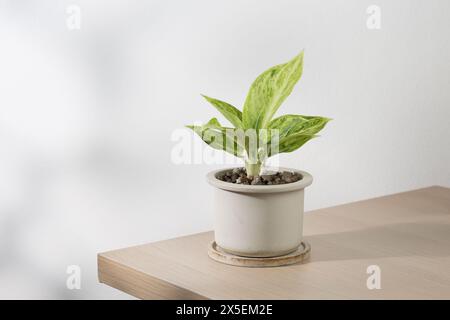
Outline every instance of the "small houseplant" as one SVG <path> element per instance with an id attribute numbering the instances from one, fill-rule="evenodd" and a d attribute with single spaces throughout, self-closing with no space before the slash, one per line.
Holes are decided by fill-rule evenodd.
<path id="1" fill-rule="evenodd" d="M 288 114 L 273 118 L 282 103 L 287 98 L 302 75 L 303 67 L 303 51 L 288 62 L 270 68 L 257 77 L 251 86 L 244 104 L 242 112 L 227 102 L 204 96 L 234 127 L 223 127 L 217 119 L 213 118 L 203 125 L 195 126 L 187 126 L 200 136 L 204 142 L 216 149 L 223 150 L 244 160 L 246 168 L 234 168 L 215 171 L 208 174 L 208 182 L 215 187 L 215 240 L 217 245 L 226 252 L 242 256 L 259 257 L 270 257 L 284 255 L 296 250 L 302 241 L 304 188 L 312 184 L 312 176 L 306 172 L 293 169 L 283 169 L 278 172 L 264 172 L 264 164 L 267 159 L 275 154 L 295 151 L 314 137 L 327 123 L 330 119 L 325 117 Z"/>

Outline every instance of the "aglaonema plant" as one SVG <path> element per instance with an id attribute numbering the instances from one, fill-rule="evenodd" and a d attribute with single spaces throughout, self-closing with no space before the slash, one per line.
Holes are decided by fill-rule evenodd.
<path id="1" fill-rule="evenodd" d="M 311 139 L 317 137 L 317 134 L 331 119 L 325 117 L 288 114 L 274 118 L 275 114 L 283 102 L 287 98 L 302 75 L 303 67 L 303 51 L 288 62 L 270 68 L 257 77 L 251 86 L 244 103 L 242 112 L 232 105 L 226 102 L 203 95 L 203 97 L 217 109 L 234 127 L 226 127 L 221 125 L 217 119 L 213 118 L 203 125 L 187 125 L 191 129 L 201 137 L 203 141 L 213 148 L 225 151 L 244 160 L 247 176 L 256 176 L 260 175 L 264 162 L 268 158 L 278 153 L 288 153 L 298 149 Z"/>

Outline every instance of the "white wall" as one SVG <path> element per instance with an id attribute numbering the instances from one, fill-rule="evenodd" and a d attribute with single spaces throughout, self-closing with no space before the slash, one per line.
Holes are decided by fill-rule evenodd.
<path id="1" fill-rule="evenodd" d="M 282 157 L 281 165 L 308 170 L 316 179 L 305 195 L 307 210 L 433 185 L 450 186 L 450 42 L 450 1 L 423 0 L 231 1 L 0 1 L 0 2 L 0 298 L 124 298 L 128 296 L 96 283 L 96 252 L 212 229 L 210 187 L 205 183 L 204 174 L 220 165 L 176 165 L 171 162 L 172 132 L 193 121 L 205 121 L 218 114 L 198 94 L 203 93 L 223 99 L 241 107 L 251 81 L 267 67 L 286 61 L 305 48 L 304 76 L 279 112 L 329 116 L 334 119 L 318 138 L 296 152 Z M 66 267 L 72 263 L 82 267 L 82 290 L 66 290 Z M 81 8 L 81 29 L 69 31 L 66 25 L 66 6 L 74 3 Z M 381 8 L 381 30 L 368 30 L 366 8 L 373 3 Z"/>

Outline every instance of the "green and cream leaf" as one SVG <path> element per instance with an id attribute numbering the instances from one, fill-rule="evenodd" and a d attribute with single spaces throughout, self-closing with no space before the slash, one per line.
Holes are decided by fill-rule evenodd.
<path id="1" fill-rule="evenodd" d="M 251 86 L 244 104 L 242 117 L 244 128 L 251 128 L 255 129 L 266 128 L 272 118 L 282 103 L 289 95 L 300 78 L 303 70 L 303 52 L 287 63 L 272 67 L 257 77 Z"/>
<path id="2" fill-rule="evenodd" d="M 223 101 L 206 96 L 207 95 L 201 95 L 210 103 L 232 124 L 237 128 L 243 128 L 242 119 L 242 112 L 235 107 L 228 103 Z"/>
<path id="3" fill-rule="evenodd" d="M 227 127 L 223 127 L 216 118 L 213 118 L 204 125 L 187 125 L 186 127 L 192 130 L 207 144 L 213 148 L 218 150 L 222 150 L 227 152 L 235 156 L 240 157 L 244 157 L 245 149 L 240 142 L 243 139 L 239 139 L 239 129 L 231 128 Z"/>
<path id="4" fill-rule="evenodd" d="M 295 133 L 297 134 L 292 134 L 285 137 L 279 140 L 278 151 L 278 153 L 288 153 L 296 150 L 302 146 L 307 142 L 312 139 L 317 137 L 319 136 L 313 135 L 299 133 Z M 269 149 L 270 151 L 269 157 L 270 156 L 272 156 L 276 154 L 273 149 Z"/>
<path id="5" fill-rule="evenodd" d="M 325 126 L 331 119 L 323 117 L 318 116 L 314 116 L 292 115 L 284 115 L 274 119 L 270 122 L 268 128 L 272 130 L 277 128 L 279 131 L 279 140 L 291 134 L 300 133 L 312 135 L 316 134 L 325 127 Z"/>

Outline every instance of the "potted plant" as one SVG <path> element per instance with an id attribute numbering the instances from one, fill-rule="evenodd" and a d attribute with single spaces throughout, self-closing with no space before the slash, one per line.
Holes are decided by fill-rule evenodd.
<path id="1" fill-rule="evenodd" d="M 234 127 L 223 127 L 215 117 L 203 125 L 187 126 L 200 136 L 209 146 L 229 153 L 244 160 L 246 168 L 233 168 L 215 171 L 207 175 L 208 182 L 215 187 L 215 242 L 224 251 L 235 255 L 251 257 L 271 257 L 284 255 L 296 250 L 302 242 L 304 202 L 304 188 L 312 184 L 312 177 L 309 173 L 295 169 L 281 168 L 276 172 L 267 172 L 264 168 L 265 161 L 276 154 L 290 152 L 298 149 L 317 134 L 331 119 L 318 116 L 293 115 L 289 114 L 274 118 L 275 114 L 282 103 L 289 95 L 302 75 L 303 65 L 303 52 L 287 63 L 274 66 L 258 76 L 251 86 L 244 104 L 242 112 L 227 102 L 204 96 Z"/>

